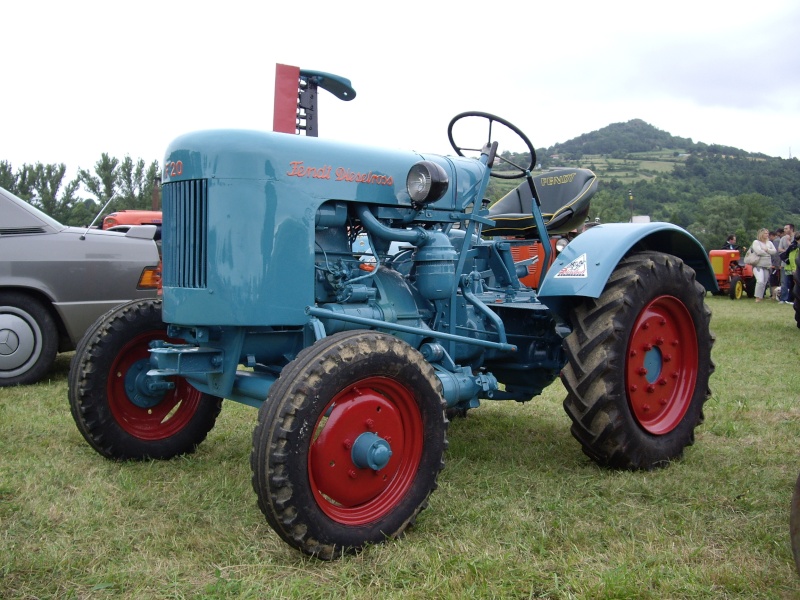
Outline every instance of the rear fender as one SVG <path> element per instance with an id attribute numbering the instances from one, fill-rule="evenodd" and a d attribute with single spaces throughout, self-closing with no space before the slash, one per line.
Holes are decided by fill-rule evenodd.
<path id="1" fill-rule="evenodd" d="M 598 225 L 577 236 L 558 256 L 547 272 L 538 294 L 539 299 L 552 310 L 564 317 L 570 305 L 569 299 L 575 297 L 599 297 L 613 271 L 622 258 L 631 252 L 640 251 L 656 251 L 677 256 L 695 270 L 698 282 L 708 291 L 718 292 L 717 282 L 705 249 L 693 236 L 683 229 L 669 223 L 652 222 L 639 224 L 618 223 Z"/>

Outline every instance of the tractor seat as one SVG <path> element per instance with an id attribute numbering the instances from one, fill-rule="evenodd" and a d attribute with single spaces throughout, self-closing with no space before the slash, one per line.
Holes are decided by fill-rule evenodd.
<path id="1" fill-rule="evenodd" d="M 589 210 L 590 199 L 597 189 L 597 177 L 590 169 L 558 169 L 533 177 L 534 184 L 540 200 L 542 215 L 548 234 L 565 233 L 577 228 L 584 223 Z M 490 207 L 488 217 L 496 222 L 494 226 L 484 226 L 483 234 L 494 236 L 510 236 L 532 239 L 538 237 L 536 224 L 532 211 L 533 201 L 528 181 L 526 180 Z"/>

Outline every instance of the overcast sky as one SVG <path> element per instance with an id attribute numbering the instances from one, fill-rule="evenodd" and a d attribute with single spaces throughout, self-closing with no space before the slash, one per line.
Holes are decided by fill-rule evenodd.
<path id="1" fill-rule="evenodd" d="M 161 161 L 171 139 L 189 131 L 214 128 L 271 129 L 276 62 L 349 77 L 358 97 L 345 103 L 325 92 L 320 93 L 320 137 L 429 152 L 450 153 L 446 130 L 452 115 L 469 110 L 492 112 L 519 126 L 539 149 L 616 123 L 638 118 L 674 135 L 786 158 L 800 153 L 800 3 L 795 0 L 630 2 L 486 1 L 323 2 L 316 0 L 184 2 L 180 0 L 123 2 L 8 0 L 0 4 L 4 89 L 0 97 L 0 157 L 17 169 L 24 163 L 66 163 L 69 173 L 93 166 L 102 153 Z"/>

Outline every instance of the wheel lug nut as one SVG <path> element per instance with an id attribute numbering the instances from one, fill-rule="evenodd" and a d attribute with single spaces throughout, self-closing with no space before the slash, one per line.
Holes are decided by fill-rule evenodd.
<path id="1" fill-rule="evenodd" d="M 668 383 L 666 379 L 662 377 L 658 380 L 659 385 L 664 386 Z"/>
<path id="2" fill-rule="evenodd" d="M 645 344 L 643 348 L 645 351 L 649 351 L 652 350 L 653 346 L 654 345 L 647 343 L 649 344 Z"/>
<path id="3" fill-rule="evenodd" d="M 634 384 L 629 387 L 630 392 L 635 392 L 638 390 L 638 386 Z"/>
<path id="4" fill-rule="evenodd" d="M 349 439 L 345 439 L 343 443 L 344 448 L 349 450 L 350 449 L 351 449 L 353 444 L 351 440 Z"/>
<path id="5" fill-rule="evenodd" d="M 655 387 L 653 384 L 649 384 L 646 389 L 647 392 L 650 393 L 654 393 L 655 391 Z"/>
<path id="6" fill-rule="evenodd" d="M 647 374 L 647 369 L 643 367 L 640 367 L 637 371 L 638 374 L 643 376 Z"/>
<path id="7" fill-rule="evenodd" d="M 669 362 L 672 360 L 672 356 L 669 354 L 665 354 L 663 357 L 664 362 Z"/>
<path id="8" fill-rule="evenodd" d="M 636 350 L 634 349 L 633 348 L 630 352 L 630 356 L 632 357 L 636 357 L 638 354 Z"/>
<path id="9" fill-rule="evenodd" d="M 642 326 L 643 329 L 645 330 L 649 329 L 650 326 L 648 322 L 645 322 Z"/>
<path id="10" fill-rule="evenodd" d="M 650 411 L 650 407 L 648 404 L 644 404 L 642 407 L 643 412 L 645 412 L 645 413 Z"/>
<path id="11" fill-rule="evenodd" d="M 357 476 L 357 474 L 355 470 L 353 469 L 349 469 L 348 471 L 348 475 L 351 479 L 355 479 Z"/>
<path id="12" fill-rule="evenodd" d="M 367 418 L 364 424 L 366 428 L 371 431 L 374 427 L 374 420 L 370 418 Z"/>
<path id="13" fill-rule="evenodd" d="M 655 342 L 657 346 L 659 346 L 663 345 L 665 341 L 663 337 L 658 337 Z"/>

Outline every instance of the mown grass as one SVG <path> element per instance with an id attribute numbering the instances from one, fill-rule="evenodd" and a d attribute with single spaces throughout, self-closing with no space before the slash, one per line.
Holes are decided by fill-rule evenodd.
<path id="1" fill-rule="evenodd" d="M 797 598 L 800 581 L 794 569 L 788 535 L 788 506 L 799 467 L 800 401 L 797 361 L 800 338 L 790 306 L 708 296 L 715 335 L 713 392 L 695 442 L 683 459 L 660 471 L 631 473 L 602 470 L 587 459 L 569 433 L 569 422 L 561 406 L 564 390 L 558 381 L 530 404 L 489 403 L 450 425 L 447 465 L 431 503 L 405 537 L 330 563 L 305 558 L 278 539 L 258 511 L 250 484 L 249 454 L 255 410 L 227 402 L 216 427 L 194 456 L 165 462 L 117 463 L 100 458 L 83 440 L 71 419 L 66 397 L 69 354 L 61 356 L 51 380 L 34 386 L 0 389 L 0 598 L 10 598 L 584 598 Z"/>

